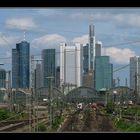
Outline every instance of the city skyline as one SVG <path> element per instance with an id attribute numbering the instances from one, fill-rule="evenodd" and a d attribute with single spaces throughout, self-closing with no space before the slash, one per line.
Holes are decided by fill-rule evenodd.
<path id="1" fill-rule="evenodd" d="M 90 24 L 92 17 L 95 28 L 95 33 L 96 41 L 101 41 L 102 43 L 103 54 L 110 56 L 111 62 L 114 66 L 114 69 L 118 68 L 129 63 L 129 58 L 140 54 L 139 45 L 139 34 L 140 18 L 139 14 L 140 10 L 135 8 L 136 9 L 128 8 L 67 8 L 49 8 L 45 9 L 25 8 L 20 9 L 16 8 L 8 9 L 0 9 L 0 15 L 1 31 L 0 38 L 1 58 L 6 58 L 1 60 L 1 62 L 6 64 L 1 68 L 11 69 L 11 49 L 14 48 L 17 42 L 21 42 L 24 39 L 31 43 L 31 53 L 35 55 L 41 55 L 42 49 L 55 48 L 58 50 L 60 42 L 71 42 L 88 43 L 89 24 Z M 122 82 L 124 83 L 126 76 L 129 80 L 129 75 L 128 73 L 129 67 L 121 71 L 116 72 L 114 76 L 116 77 L 120 77 Z M 24 31 L 26 31 L 25 36 L 24 35 Z"/>

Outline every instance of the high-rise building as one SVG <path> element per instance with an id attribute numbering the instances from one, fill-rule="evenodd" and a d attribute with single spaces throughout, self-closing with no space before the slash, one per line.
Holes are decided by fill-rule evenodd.
<path id="1" fill-rule="evenodd" d="M 96 56 L 95 59 L 95 86 L 96 90 L 98 90 L 99 92 L 99 90 L 104 88 L 107 89 L 112 88 L 113 80 L 113 66 L 114 65 L 110 64 L 109 60 L 109 56 Z"/>
<path id="2" fill-rule="evenodd" d="M 4 69 L 0 69 L 0 88 L 6 88 L 6 70 Z"/>
<path id="3" fill-rule="evenodd" d="M 36 64 L 35 75 L 35 88 L 37 89 L 43 86 L 42 79 L 42 65 L 40 64 Z"/>
<path id="4" fill-rule="evenodd" d="M 19 54 L 17 50 L 18 49 L 12 49 L 12 88 L 19 88 L 19 55 L 18 57 Z"/>
<path id="5" fill-rule="evenodd" d="M 131 57 L 130 60 L 130 88 L 134 89 L 134 91 L 135 89 L 138 94 L 140 98 L 140 57 L 138 56 L 134 56 L 136 57 Z"/>
<path id="6" fill-rule="evenodd" d="M 16 45 L 16 49 L 12 49 L 12 87 L 15 88 L 29 88 L 30 84 L 30 44 L 28 42 L 24 41 L 20 42 L 22 43 L 17 43 Z"/>
<path id="7" fill-rule="evenodd" d="M 91 87 L 89 88 L 94 88 L 93 74 L 93 72 L 89 71 L 89 72 L 83 75 L 83 82 L 82 86 Z"/>
<path id="8" fill-rule="evenodd" d="M 89 51 L 88 53 L 89 49 L 89 44 L 85 44 L 87 45 L 83 46 L 83 74 L 87 74 L 89 70 L 88 64 L 89 60 L 89 53 L 88 55 Z"/>
<path id="9" fill-rule="evenodd" d="M 81 44 L 77 43 L 76 44 L 71 46 L 67 46 L 65 43 L 61 43 L 60 48 L 60 85 L 67 84 L 72 85 L 76 85 L 78 87 L 82 85 L 82 81 L 83 67 L 83 50 L 82 52 L 83 46 Z"/>
<path id="10" fill-rule="evenodd" d="M 97 43 L 96 41 L 95 48 L 95 56 L 101 56 L 101 52 L 102 44 L 99 40 Z"/>
<path id="11" fill-rule="evenodd" d="M 43 86 L 48 87 L 49 87 L 50 83 L 51 84 L 53 85 L 51 86 L 55 86 L 56 76 L 56 62 L 55 57 L 56 59 L 55 49 L 44 49 L 42 52 L 42 61 L 43 59 L 42 64 L 43 80 Z M 52 83 L 51 82 L 52 79 Z"/>
<path id="12" fill-rule="evenodd" d="M 94 26 L 95 25 L 91 24 L 89 26 L 89 70 L 94 70 L 94 66 L 95 56 L 95 33 Z"/>

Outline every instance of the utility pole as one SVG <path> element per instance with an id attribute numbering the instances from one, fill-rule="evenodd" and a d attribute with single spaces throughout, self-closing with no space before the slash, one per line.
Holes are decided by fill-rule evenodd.
<path id="1" fill-rule="evenodd" d="M 117 77 L 118 84 L 118 88 L 120 85 L 120 79 L 121 78 Z"/>
<path id="2" fill-rule="evenodd" d="M 37 74 L 37 70 L 35 68 L 34 73 L 34 79 L 33 77 L 34 81 L 31 81 L 35 83 L 33 84 L 34 86 L 33 85 L 34 92 L 34 97 L 35 101 L 34 99 L 35 103 L 35 106 L 37 106 L 37 110 L 35 112 L 36 128 L 36 131 L 38 131 L 38 107 L 39 103 L 38 98 L 38 93 L 36 89 L 37 87 L 36 83 L 37 79 L 37 75 L 35 74 Z M 38 65 L 39 61 L 42 61 L 42 59 L 32 59 L 32 63 L 33 61 L 36 62 L 36 67 Z"/>
<path id="3" fill-rule="evenodd" d="M 33 69 L 35 69 L 34 64 L 34 62 L 36 62 L 36 66 L 40 60 L 41 61 L 43 60 L 41 59 L 34 59 L 34 56 L 31 56 L 31 77 L 32 75 L 31 82 L 32 89 L 31 100 L 32 100 L 31 103 L 32 104 L 31 107 L 32 105 L 31 109 L 33 113 L 34 117 L 34 132 L 36 127 L 38 132 L 38 93 L 36 93 L 36 79 L 37 81 L 36 76 L 36 70 Z M 35 106 L 37 106 L 37 113 L 35 110 Z"/>
<path id="4" fill-rule="evenodd" d="M 55 77 L 51 76 L 49 77 L 45 77 L 49 79 L 50 79 L 49 82 L 49 116 L 50 128 L 52 128 L 53 120 L 53 107 L 52 103 L 53 99 L 52 92 L 52 79 Z"/>
<path id="5" fill-rule="evenodd" d="M 10 110 L 12 113 L 13 107 L 13 92 L 11 86 L 11 71 L 9 71 L 11 70 L 7 71 L 8 75 L 8 90 L 10 97 Z"/>
<path id="6" fill-rule="evenodd" d="M 7 77 L 6 75 L 7 79 L 5 82 L 6 82 L 7 92 L 8 90 L 9 103 L 9 107 L 10 113 L 12 111 L 13 107 L 13 92 L 11 86 L 11 71 L 9 70 L 10 71 L 6 71 L 6 73 Z M 0 63 L 0 65 L 1 65 L 1 64 Z M 7 74 L 8 74 L 8 75 L 7 76 Z"/>
<path id="7" fill-rule="evenodd" d="M 35 106 L 34 101 L 34 91 L 32 87 L 31 92 L 31 115 L 30 118 L 31 116 L 30 120 L 31 130 L 32 133 L 32 128 L 34 133 L 35 131 L 35 108 L 34 104 Z"/>
<path id="8" fill-rule="evenodd" d="M 134 77 L 135 75 L 135 91 L 136 101 L 136 105 L 138 100 L 138 99 L 137 86 L 137 74 L 136 71 Z"/>
<path id="9" fill-rule="evenodd" d="M 127 78 L 125 78 L 125 85 L 127 88 Z"/>
<path id="10" fill-rule="evenodd" d="M 65 83 L 63 83 L 62 88 L 62 95 L 63 93 L 62 98 L 62 102 L 61 115 L 62 115 L 64 107 L 64 97 L 65 87 Z"/>
<path id="11" fill-rule="evenodd" d="M 113 87 L 116 87 L 116 79 L 113 79 Z"/>

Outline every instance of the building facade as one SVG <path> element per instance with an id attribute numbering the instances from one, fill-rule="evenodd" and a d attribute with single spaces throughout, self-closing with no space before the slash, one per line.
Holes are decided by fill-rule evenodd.
<path id="1" fill-rule="evenodd" d="M 108 89 L 112 88 L 113 80 L 113 66 L 114 65 L 110 64 L 109 60 L 109 56 L 96 56 L 95 59 L 95 87 L 97 91 L 98 89 L 98 91 L 104 88 L 107 89 Z"/>
<path id="2" fill-rule="evenodd" d="M 95 25 L 91 24 L 89 26 L 89 70 L 94 70 L 94 66 L 95 56 L 95 31 L 94 26 Z"/>
<path id="3" fill-rule="evenodd" d="M 96 41 L 95 48 L 95 56 L 101 56 L 102 44 L 99 40 L 97 43 Z"/>
<path id="4" fill-rule="evenodd" d="M 42 77 L 42 65 L 40 64 L 36 64 L 35 75 L 35 88 L 37 89 L 43 86 L 42 80 L 43 82 Z"/>
<path id="5" fill-rule="evenodd" d="M 69 46 L 65 43 L 61 43 L 60 48 L 60 86 L 64 84 L 69 85 L 75 86 L 76 85 L 78 87 L 82 85 L 82 81 L 83 67 L 83 46 L 81 44 L 77 43 L 75 45 L 71 46 Z"/>
<path id="6" fill-rule="evenodd" d="M 94 88 L 94 83 L 93 76 L 93 72 L 89 71 L 88 73 L 83 75 L 83 82 L 82 86 L 93 88 Z"/>
<path id="7" fill-rule="evenodd" d="M 42 64 L 43 80 L 43 86 L 48 87 L 49 87 L 50 83 L 51 84 L 53 85 L 51 86 L 55 86 L 56 76 L 56 62 L 55 57 L 56 59 L 55 49 L 44 49 L 42 52 L 42 61 L 43 59 Z M 51 82 L 52 79 L 52 83 Z"/>
<path id="8" fill-rule="evenodd" d="M 134 56 L 136 57 L 131 57 L 130 60 L 130 88 L 134 90 L 136 90 L 136 91 L 138 94 L 140 98 L 140 57 L 138 56 Z"/>
<path id="9" fill-rule="evenodd" d="M 89 44 L 85 44 L 87 45 L 83 46 L 83 74 L 87 74 L 89 71 L 88 63 L 89 61 Z"/>
<path id="10" fill-rule="evenodd" d="M 29 88 L 30 84 L 30 44 L 28 42 L 24 41 L 20 42 L 22 43 L 17 43 L 16 45 L 16 49 L 12 49 L 12 87 L 15 88 Z"/>
<path id="11" fill-rule="evenodd" d="M 6 70 L 4 69 L 0 69 L 0 88 L 6 88 Z"/>

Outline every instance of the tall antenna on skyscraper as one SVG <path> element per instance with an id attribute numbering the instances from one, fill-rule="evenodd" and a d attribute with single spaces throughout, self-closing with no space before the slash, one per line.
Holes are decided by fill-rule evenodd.
<path id="1" fill-rule="evenodd" d="M 89 20 L 90 24 L 94 23 L 93 22 L 93 15 L 90 15 Z"/>
<path id="2" fill-rule="evenodd" d="M 24 31 L 24 40 L 25 42 L 26 32 L 26 31 Z"/>

